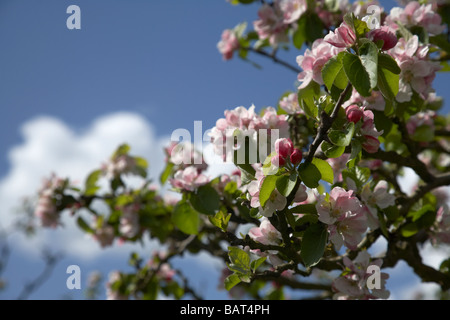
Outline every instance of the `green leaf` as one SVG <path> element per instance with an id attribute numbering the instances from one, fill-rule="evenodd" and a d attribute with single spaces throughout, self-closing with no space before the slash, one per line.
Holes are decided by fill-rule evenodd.
<path id="1" fill-rule="evenodd" d="M 262 257 L 258 258 L 258 259 L 251 262 L 251 268 L 253 272 L 254 273 L 255 273 L 257 269 L 267 258 L 268 257 Z"/>
<path id="2" fill-rule="evenodd" d="M 328 233 L 327 228 L 322 223 L 318 223 L 310 226 L 305 232 L 302 239 L 300 255 L 306 268 L 316 265 L 320 261 L 323 256 L 327 243 Z"/>
<path id="3" fill-rule="evenodd" d="M 313 158 L 312 163 L 316 166 L 319 171 L 321 175 L 321 179 L 332 184 L 334 181 L 334 175 L 333 170 L 329 163 L 327 161 L 317 158 Z"/>
<path id="4" fill-rule="evenodd" d="M 161 184 L 165 184 L 165 183 L 170 176 L 174 167 L 174 163 L 170 162 L 168 162 L 164 170 L 161 174 L 160 176 L 160 180 Z"/>
<path id="5" fill-rule="evenodd" d="M 419 231 L 418 226 L 414 223 L 408 223 L 402 227 L 400 231 L 401 231 L 402 236 L 406 238 L 414 235 Z"/>
<path id="6" fill-rule="evenodd" d="M 414 133 L 411 138 L 415 141 L 424 142 L 428 142 L 433 141 L 435 137 L 433 128 L 427 125 L 421 125 L 415 129 Z"/>
<path id="7" fill-rule="evenodd" d="M 310 188 L 316 188 L 319 186 L 319 182 L 322 176 L 321 173 L 315 164 L 311 163 L 307 164 L 303 163 L 299 166 L 299 172 L 298 170 L 301 179 L 306 186 Z"/>
<path id="8" fill-rule="evenodd" d="M 272 175 L 270 175 L 265 177 L 260 189 L 259 198 L 260 204 L 263 209 L 267 201 L 270 197 L 276 186 L 276 181 L 277 183 L 278 176 Z"/>
<path id="9" fill-rule="evenodd" d="M 128 154 L 130 150 L 130 146 L 127 144 L 121 144 L 113 154 L 112 157 L 112 159 L 114 159 L 120 156 L 127 155 L 129 155 Z"/>
<path id="10" fill-rule="evenodd" d="M 293 42 L 294 46 L 298 49 L 302 49 L 301 48 L 306 40 L 306 32 L 307 34 L 306 27 L 306 22 L 307 22 L 305 17 L 301 17 L 298 21 L 298 23 L 297 30 L 294 32 L 293 37 Z"/>
<path id="11" fill-rule="evenodd" d="M 328 60 L 328 62 L 323 66 L 322 71 L 322 76 L 325 86 L 327 87 L 330 92 L 331 90 L 333 85 L 339 73 L 344 72 L 344 76 L 346 74 L 343 70 L 343 65 L 342 60 L 344 53 L 342 52 L 336 56 Z"/>
<path id="12" fill-rule="evenodd" d="M 366 71 L 369 76 L 370 82 L 370 88 L 372 89 L 377 86 L 378 70 L 378 49 L 376 45 L 372 42 L 366 42 L 360 47 L 359 51 L 362 64 Z"/>
<path id="13" fill-rule="evenodd" d="M 393 59 L 390 55 L 383 53 L 378 53 L 378 66 L 387 70 L 394 74 L 400 74 L 401 70 L 394 58 Z"/>
<path id="14" fill-rule="evenodd" d="M 190 204 L 183 200 L 177 203 L 172 214 L 172 222 L 183 232 L 187 234 L 198 234 L 198 230 L 200 225 L 200 220 L 198 212 L 192 208 Z"/>
<path id="15" fill-rule="evenodd" d="M 341 130 L 334 129 L 330 130 L 328 136 L 331 142 L 335 145 L 343 147 L 350 145 L 352 139 L 355 131 L 355 124 L 352 122 L 348 122 L 346 126 Z"/>
<path id="16" fill-rule="evenodd" d="M 336 158 L 341 156 L 345 151 L 345 147 L 341 146 L 337 146 L 333 144 L 331 144 L 325 141 L 325 142 L 322 143 L 321 148 L 324 153 L 326 157 L 331 158 Z"/>
<path id="17" fill-rule="evenodd" d="M 231 264 L 228 264 L 229 269 L 233 271 L 244 275 L 250 273 L 250 258 L 249 253 L 237 247 L 228 247 L 228 253 L 230 260 Z"/>
<path id="18" fill-rule="evenodd" d="M 93 196 L 100 188 L 101 187 L 97 185 L 97 183 L 102 174 L 102 170 L 96 170 L 91 173 L 87 178 L 85 182 L 85 188 L 84 195 L 87 196 Z"/>
<path id="19" fill-rule="evenodd" d="M 212 186 L 208 185 L 203 185 L 198 188 L 195 193 L 190 193 L 189 199 L 192 206 L 195 210 L 203 214 L 210 215 L 215 215 L 220 206 L 220 197 L 216 190 Z"/>
<path id="20" fill-rule="evenodd" d="M 229 291 L 232 288 L 241 282 L 240 278 L 239 277 L 237 274 L 232 274 L 225 279 L 224 283 L 225 289 Z"/>
<path id="21" fill-rule="evenodd" d="M 283 175 L 279 177 L 276 181 L 276 187 L 277 189 L 283 196 L 288 197 L 294 188 L 296 184 L 297 180 L 297 173 L 293 173 L 289 175 Z"/>
<path id="22" fill-rule="evenodd" d="M 299 104 L 308 117 L 316 119 L 318 115 L 318 109 L 315 102 L 320 96 L 320 86 L 315 81 L 311 81 L 306 88 L 300 89 L 298 92 L 298 96 Z"/>
<path id="23" fill-rule="evenodd" d="M 317 210 L 316 209 L 315 204 L 303 204 L 291 208 L 290 210 L 289 208 L 289 212 L 293 213 L 308 214 L 317 214 Z"/>
<path id="24" fill-rule="evenodd" d="M 348 178 L 352 179 L 355 183 L 358 189 L 361 189 L 363 185 L 367 182 L 370 177 L 371 172 L 369 168 L 364 167 L 354 166 L 354 167 L 346 169 L 342 171 L 342 175 L 344 182 Z"/>
<path id="25" fill-rule="evenodd" d="M 78 226 L 84 231 L 93 235 L 94 231 L 85 221 L 82 217 L 78 217 L 77 222 Z"/>
<path id="26" fill-rule="evenodd" d="M 359 93 L 363 96 L 368 97 L 372 94 L 370 92 L 371 88 L 371 78 L 366 70 L 363 65 L 361 59 L 357 56 L 351 53 L 345 52 L 343 59 L 343 65 L 345 73 L 350 82 L 357 91 Z"/>
<path id="27" fill-rule="evenodd" d="M 225 232 L 227 231 L 228 223 L 231 217 L 231 214 L 223 212 L 224 211 L 218 211 L 215 216 L 210 216 L 208 217 L 211 223 L 215 226 L 219 228 Z"/>
<path id="28" fill-rule="evenodd" d="M 398 74 L 393 73 L 387 69 L 383 67 L 379 66 L 378 73 L 378 88 L 385 99 L 392 101 L 395 101 L 395 98 L 399 90 L 399 80 L 400 78 Z"/>

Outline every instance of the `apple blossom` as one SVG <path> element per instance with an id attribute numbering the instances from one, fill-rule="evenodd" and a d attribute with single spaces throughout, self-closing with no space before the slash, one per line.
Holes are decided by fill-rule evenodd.
<path id="1" fill-rule="evenodd" d="M 367 219 L 363 207 L 358 199 L 354 194 L 353 191 L 347 191 L 340 187 L 334 187 L 328 196 L 320 195 L 316 205 L 316 207 L 320 221 L 328 225 L 328 230 L 330 234 L 330 239 L 338 250 L 344 243 L 350 250 L 355 250 L 358 244 L 362 239 L 364 234 L 367 229 Z"/>
<path id="2" fill-rule="evenodd" d="M 348 153 L 344 153 L 340 156 L 335 158 L 329 158 L 326 160 L 330 165 L 333 171 L 334 175 L 334 183 L 342 181 L 342 171 L 348 167 L 346 165 L 350 158 L 350 154 Z"/>
<path id="3" fill-rule="evenodd" d="M 217 47 L 219 51 L 222 55 L 224 60 L 230 60 L 232 57 L 235 50 L 239 49 L 240 46 L 239 41 L 235 34 L 233 30 L 229 29 L 227 29 L 222 32 L 221 40 L 217 45 Z"/>
<path id="4" fill-rule="evenodd" d="M 321 72 L 323 67 L 328 60 L 333 57 L 337 55 L 341 51 L 345 49 L 336 47 L 322 39 L 316 39 L 312 45 L 311 50 L 309 48 L 305 50 L 304 55 L 299 55 L 296 60 L 298 65 L 304 70 L 298 75 L 298 79 L 301 83 L 298 89 L 302 89 L 308 86 L 308 85 L 312 80 L 319 84 L 324 85 Z"/>
<path id="5" fill-rule="evenodd" d="M 100 222 L 97 218 L 93 224 L 92 228 L 94 229 L 93 237 L 100 245 L 103 248 L 110 246 L 113 244 L 115 237 L 114 227 L 101 219 Z"/>
<path id="6" fill-rule="evenodd" d="M 200 186 L 209 183 L 209 178 L 203 174 L 199 172 L 199 170 L 192 166 L 190 166 L 182 170 L 179 170 L 175 173 L 173 178 L 169 180 L 173 187 L 178 188 L 182 190 L 189 191 L 193 191 Z"/>
<path id="7" fill-rule="evenodd" d="M 120 219 L 119 231 L 121 235 L 127 238 L 131 238 L 135 237 L 138 233 L 140 229 L 139 220 L 139 215 L 138 211 L 139 209 L 139 205 L 130 204 L 132 205 L 126 205 L 122 210 L 122 215 Z"/>
<path id="8" fill-rule="evenodd" d="M 363 188 L 361 194 L 361 200 L 366 206 L 368 210 L 368 218 L 369 228 L 376 229 L 379 225 L 377 213 L 378 214 L 377 207 L 384 209 L 391 206 L 395 205 L 395 196 L 389 192 L 389 187 L 387 182 L 381 179 L 376 185 L 372 191 L 370 188 L 370 184 L 366 184 Z"/>
<path id="9" fill-rule="evenodd" d="M 279 231 L 272 225 L 268 219 L 264 217 L 261 221 L 259 227 L 255 227 L 250 229 L 248 233 L 251 239 L 260 243 L 267 245 L 279 245 L 282 239 Z"/>
<path id="10" fill-rule="evenodd" d="M 287 42 L 288 40 L 286 33 L 288 25 L 284 23 L 284 17 L 278 5 L 278 1 L 272 6 L 265 3 L 262 5 L 258 12 L 259 19 L 253 22 L 254 29 L 258 34 L 259 38 L 263 40 L 268 39 L 269 43 L 273 46 L 277 45 L 281 42 Z"/>
<path id="11" fill-rule="evenodd" d="M 428 54 L 429 48 L 426 46 L 420 46 L 418 37 L 414 35 L 407 41 L 403 38 L 399 39 L 397 45 L 389 51 L 389 54 L 395 58 L 401 71 L 400 76 L 399 91 L 396 97 L 397 102 L 405 102 L 410 101 L 414 90 L 425 100 L 431 92 L 431 84 L 435 77 L 436 72 L 441 69 L 440 63 L 429 61 L 428 58 Z"/>
<path id="12" fill-rule="evenodd" d="M 430 234 L 433 245 L 444 244 L 450 244 L 450 210 L 448 204 L 443 204 L 445 205 L 440 206 L 437 212 L 436 220 L 433 226 L 432 226 Z"/>
<path id="13" fill-rule="evenodd" d="M 303 111 L 300 107 L 298 100 L 298 96 L 297 93 L 292 93 L 282 98 L 279 103 L 280 107 L 289 114 L 291 115 L 301 113 L 303 113 Z"/>
<path id="14" fill-rule="evenodd" d="M 355 44 L 356 38 L 355 32 L 344 22 L 340 24 L 340 26 L 333 31 L 329 31 L 329 34 L 324 37 L 324 41 L 329 43 L 334 46 L 340 48 L 349 48 L 353 46 Z"/>
<path id="15" fill-rule="evenodd" d="M 419 26 L 424 28 L 429 34 L 437 35 L 441 33 L 445 30 L 445 26 L 441 24 L 442 20 L 441 16 L 437 13 L 433 11 L 431 4 L 421 4 L 416 1 L 411 1 L 404 7 L 406 8 L 395 7 L 391 9 L 390 14 L 386 18 L 385 23 L 396 30 L 398 27 L 397 23 L 400 23 L 404 26 L 408 28 L 414 26 Z"/>
<path id="16" fill-rule="evenodd" d="M 435 112 L 430 110 L 425 110 L 427 111 L 420 112 L 416 114 L 411 116 L 408 120 L 406 124 L 406 127 L 409 135 L 414 135 L 415 132 L 418 127 L 425 126 L 429 127 L 433 132 L 435 127 L 434 121 L 436 117 L 436 113 Z"/>
<path id="17" fill-rule="evenodd" d="M 352 262 L 346 255 L 343 259 L 344 265 L 346 269 L 342 275 L 334 280 L 332 286 L 334 293 L 333 299 L 340 300 L 350 300 L 357 299 L 361 300 L 376 299 L 385 299 L 389 298 L 390 292 L 384 288 L 386 281 L 390 276 L 386 273 L 380 273 L 380 288 L 368 289 L 367 282 L 371 274 L 368 272 L 369 266 L 374 266 L 381 267 L 383 262 L 382 259 L 378 259 L 371 261 L 371 258 L 367 251 L 361 251 Z"/>
<path id="18" fill-rule="evenodd" d="M 125 295 L 121 293 L 117 290 L 113 288 L 114 283 L 121 281 L 121 273 L 118 271 L 113 271 L 109 273 L 109 275 L 108 280 L 106 284 L 106 300 L 128 300 L 128 296 Z"/>
<path id="19" fill-rule="evenodd" d="M 286 207 L 287 203 L 287 198 L 282 195 L 275 189 L 272 193 L 270 197 L 266 202 L 264 206 L 264 207 L 259 206 L 259 213 L 264 216 L 267 217 L 271 217 L 275 211 L 279 210 L 283 210 Z"/>
<path id="20" fill-rule="evenodd" d="M 39 218 L 42 226 L 45 227 L 55 228 L 60 225 L 60 215 L 57 208 L 56 203 L 56 199 L 54 199 L 56 192 L 62 192 L 65 184 L 66 184 L 66 180 L 56 176 L 57 175 L 53 174 L 48 178 L 43 179 L 42 185 L 38 193 L 39 197 L 36 208 L 35 207 L 34 215 Z"/>
<path id="21" fill-rule="evenodd" d="M 353 88 L 351 97 L 343 105 L 345 108 L 352 104 L 356 104 L 360 105 L 366 110 L 375 110 L 384 111 L 386 103 L 380 91 L 372 90 L 370 97 L 366 97 L 362 96 Z"/>
<path id="22" fill-rule="evenodd" d="M 286 24 L 291 24 L 296 22 L 305 11 L 306 13 L 307 7 L 307 1 L 305 0 L 278 0 L 276 2 L 283 15 L 283 23 Z"/>

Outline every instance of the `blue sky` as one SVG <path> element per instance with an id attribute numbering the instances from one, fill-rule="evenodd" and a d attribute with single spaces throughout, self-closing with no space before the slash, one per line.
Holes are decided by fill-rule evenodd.
<path id="1" fill-rule="evenodd" d="M 40 1 L 2 0 L 0 6 L 0 109 L 3 114 L 0 120 L 0 176 L 3 190 L 22 186 L 16 182 L 18 178 L 29 182 L 25 190 L 38 185 L 47 165 L 69 172 L 72 164 L 77 172 L 88 173 L 85 168 L 94 169 L 100 158 L 107 158 L 122 137 L 131 139 L 133 144 L 151 158 L 153 152 L 174 129 L 183 128 L 193 131 L 194 120 L 202 120 L 204 130 L 213 126 L 225 109 L 255 104 L 258 109 L 268 105 L 274 106 L 282 92 L 294 89 L 296 74 L 263 58 L 250 56 L 264 67 L 261 71 L 240 60 L 224 62 L 216 48 L 222 29 L 233 27 L 243 21 L 251 22 L 256 19 L 256 6 L 232 6 L 224 0 L 168 1 L 126 0 L 44 0 Z M 126 269 L 126 249 L 117 254 L 110 250 L 96 258 L 81 259 L 78 255 L 67 251 L 64 259 L 58 264 L 51 279 L 31 297 L 38 299 L 82 298 L 81 291 L 68 291 L 65 285 L 67 265 L 78 264 L 82 267 L 82 277 L 84 282 L 90 270 L 100 270 L 106 274 L 113 269 Z M 36 252 L 44 245 L 45 241 L 27 248 L 15 247 L 4 276 L 8 281 L 8 288 L 0 294 L 1 299 L 14 299 L 26 281 L 38 275 L 43 265 Z M 188 270 L 197 288 L 203 288 L 207 298 L 226 298 L 226 292 L 216 292 L 217 274 L 214 263 L 201 267 L 191 259 L 177 263 Z M 81 9 L 81 30 L 67 30 L 66 25 L 66 7 L 76 3 Z M 445 90 L 449 75 L 439 75 L 435 86 L 439 95 L 449 98 L 449 92 Z M 81 155 L 86 145 L 92 146 L 97 140 L 100 144 L 97 156 Z M 399 286 L 417 282 L 416 278 L 403 276 L 392 282 Z M 283 58 L 294 64 L 298 52 L 282 53 Z M 111 135 L 111 145 L 107 147 L 105 135 Z M 390 8 L 395 2 L 384 1 L 385 8 Z M 46 241 L 54 239 L 50 233 L 46 233 Z M 119 121 L 125 118 L 126 125 Z"/>

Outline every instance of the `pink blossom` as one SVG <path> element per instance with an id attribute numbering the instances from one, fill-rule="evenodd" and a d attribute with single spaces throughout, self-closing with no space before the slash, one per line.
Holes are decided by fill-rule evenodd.
<path id="1" fill-rule="evenodd" d="M 203 154 L 195 148 L 195 146 L 190 142 L 181 141 L 183 142 L 172 142 L 167 149 L 166 147 L 166 153 L 168 157 L 168 161 L 176 165 L 178 170 L 183 169 L 189 166 L 193 166 L 202 171 L 206 170 L 208 166 L 203 157 Z"/>
<path id="2" fill-rule="evenodd" d="M 344 22 L 340 24 L 340 26 L 333 31 L 330 31 L 329 34 L 324 37 L 324 41 L 329 43 L 334 46 L 340 48 L 349 48 L 353 46 L 355 44 L 356 38 L 355 32 Z"/>
<path id="3" fill-rule="evenodd" d="M 132 204 L 124 207 L 122 211 L 122 215 L 120 219 L 119 231 L 123 236 L 127 238 L 131 238 L 135 237 L 138 233 L 140 229 L 139 219 L 139 215 L 138 211 L 139 209 L 139 205 Z"/>
<path id="4" fill-rule="evenodd" d="M 34 212 L 34 215 L 39 218 L 42 226 L 45 227 L 56 228 L 60 223 L 60 215 L 57 209 L 55 196 L 57 192 L 61 192 L 64 187 L 66 180 L 58 177 L 53 173 L 49 178 L 45 178 L 42 183 L 42 185 L 38 193 L 39 197 L 37 205 Z"/>
<path id="5" fill-rule="evenodd" d="M 185 170 L 180 170 L 175 173 L 174 178 L 170 180 L 173 187 L 181 189 L 187 191 L 193 191 L 200 186 L 208 183 L 210 178 L 200 173 L 198 169 L 192 166 L 191 166 L 184 169 Z"/>
<path id="6" fill-rule="evenodd" d="M 412 1 L 407 4 L 405 8 L 395 7 L 391 9 L 390 14 L 386 18 L 386 24 L 395 29 L 398 29 L 397 23 L 400 23 L 406 27 L 409 28 L 413 26 L 420 26 L 424 28 L 427 32 L 433 35 L 437 35 L 441 33 L 445 30 L 445 25 L 442 25 L 442 20 L 441 16 L 437 13 L 433 11 L 431 4 L 424 4 L 420 5 L 420 3 L 416 1 Z"/>
<path id="7" fill-rule="evenodd" d="M 124 174 L 137 174 L 136 162 L 134 158 L 128 155 L 124 154 L 124 155 L 115 156 L 115 157 L 111 159 L 106 163 L 102 164 L 101 169 L 104 175 L 111 179 L 119 176 Z"/>
<path id="8" fill-rule="evenodd" d="M 430 110 L 425 110 L 427 111 L 423 111 L 411 116 L 408 120 L 406 124 L 406 127 L 409 135 L 414 135 L 415 132 L 418 127 L 425 126 L 429 127 L 434 131 L 435 126 L 434 123 L 434 119 L 436 118 L 436 114 L 435 112 Z"/>
<path id="9" fill-rule="evenodd" d="M 103 248 L 110 246 L 113 244 L 115 237 L 114 228 L 110 225 L 104 221 L 99 225 L 99 223 L 98 219 L 94 221 L 93 226 L 94 232 L 93 237 L 100 245 Z"/>
<path id="10" fill-rule="evenodd" d="M 281 108 L 289 114 L 294 114 L 303 113 L 303 111 L 300 107 L 298 100 L 298 96 L 297 93 L 292 93 L 282 99 L 279 103 L 280 108 Z"/>
<path id="11" fill-rule="evenodd" d="M 345 48 L 339 48 L 334 46 L 327 42 L 322 39 L 317 39 L 312 43 L 311 51 L 309 48 L 305 50 L 304 55 L 299 55 L 296 60 L 298 64 L 303 70 L 298 76 L 298 80 L 302 83 L 301 84 L 298 89 L 302 89 L 308 86 L 308 85 L 312 80 L 319 84 L 324 85 L 321 72 L 323 67 L 328 60 L 336 55 Z"/>
<path id="12" fill-rule="evenodd" d="M 358 104 L 365 108 L 367 110 L 375 110 L 384 111 L 385 107 L 385 101 L 380 91 L 378 91 L 372 90 L 371 95 L 370 97 L 364 97 L 359 94 L 355 89 L 353 89 L 352 94 L 348 101 L 346 101 L 343 105 L 343 107 L 347 107 L 352 104 Z"/>
<path id="13" fill-rule="evenodd" d="M 316 207 L 320 221 L 328 225 L 328 229 L 330 233 L 330 239 L 338 250 L 344 243 L 350 250 L 355 250 L 358 244 L 362 240 L 364 232 L 367 230 L 367 219 L 363 209 L 363 207 L 356 196 L 354 196 L 353 191 L 347 191 L 340 187 L 334 187 L 328 196 L 320 196 L 317 202 Z"/>
<path id="14" fill-rule="evenodd" d="M 235 50 L 239 49 L 240 46 L 239 41 L 235 34 L 233 30 L 229 29 L 225 29 L 227 30 L 224 30 L 221 37 L 221 41 L 217 44 L 217 47 L 219 51 L 222 55 L 224 60 L 230 60 L 232 57 Z"/>
<path id="15" fill-rule="evenodd" d="M 266 202 L 264 206 L 264 207 L 259 206 L 259 213 L 264 216 L 267 217 L 271 217 L 275 211 L 279 210 L 283 210 L 286 207 L 287 203 L 287 198 L 282 195 L 275 189 L 272 193 L 270 197 Z"/>
<path id="16" fill-rule="evenodd" d="M 369 289 L 367 285 L 368 278 L 372 275 L 369 271 L 369 266 L 374 266 L 381 267 L 383 262 L 381 259 L 371 260 L 371 258 L 367 251 L 361 251 L 352 262 L 347 256 L 343 258 L 344 265 L 346 269 L 342 275 L 333 281 L 332 288 L 335 293 L 332 299 L 343 300 L 351 300 L 355 299 L 359 300 L 378 299 L 385 299 L 389 298 L 390 292 L 385 289 L 386 280 L 390 277 L 385 273 L 380 273 L 380 288 Z"/>
<path id="17" fill-rule="evenodd" d="M 278 0 L 276 2 L 281 11 L 283 15 L 283 23 L 286 24 L 291 24 L 297 21 L 300 17 L 307 9 L 307 4 L 306 0 Z"/>
<path id="18" fill-rule="evenodd" d="M 281 234 L 270 222 L 267 218 L 263 218 L 260 223 L 259 227 L 254 227 L 249 230 L 249 234 L 250 238 L 256 241 L 265 245 L 279 245 L 281 242 Z"/>
<path id="19" fill-rule="evenodd" d="M 242 107 L 238 107 L 233 110 L 225 110 L 225 118 L 217 120 L 216 125 L 210 132 L 211 141 L 213 145 L 215 154 L 220 156 L 225 161 L 233 161 L 235 152 L 241 149 L 245 137 L 248 137 L 250 151 L 255 150 L 257 146 L 260 133 L 263 132 L 267 134 L 267 150 L 273 150 L 274 138 L 272 140 L 272 133 L 277 131 L 279 137 L 289 137 L 289 125 L 285 115 L 277 115 L 275 108 L 269 107 L 264 109 L 261 116 L 254 111 L 255 107 L 253 105 L 248 109 Z M 235 143 L 235 137 L 240 137 L 237 143 Z"/>
<path id="20" fill-rule="evenodd" d="M 253 25 L 255 30 L 258 34 L 259 38 L 262 40 L 268 39 L 270 44 L 274 46 L 281 42 L 287 42 L 288 38 L 286 32 L 288 25 L 284 23 L 284 17 L 278 5 L 271 6 L 268 4 L 264 3 L 260 8 L 258 12 L 259 20 L 254 21 Z"/>
<path id="21" fill-rule="evenodd" d="M 368 34 L 368 38 L 374 42 L 382 40 L 383 42 L 382 50 L 388 50 L 394 47 L 397 43 L 397 38 L 395 34 L 395 30 L 391 28 L 388 26 L 383 26 L 378 29 L 371 30 Z"/>
<path id="22" fill-rule="evenodd" d="M 342 181 L 342 171 L 348 167 L 346 165 L 350 158 L 350 154 L 349 153 L 345 153 L 340 156 L 336 158 L 330 158 L 326 160 L 329 163 L 333 170 L 334 176 L 334 183 Z"/>
<path id="23" fill-rule="evenodd" d="M 436 245 L 441 244 L 450 244 L 450 210 L 448 205 L 444 204 L 438 209 L 435 222 L 431 229 L 431 235 L 430 235 L 432 243 Z"/>
<path id="24" fill-rule="evenodd" d="M 114 283 L 121 281 L 121 275 L 119 271 L 114 271 L 109 274 L 108 280 L 106 284 L 106 299 L 109 300 L 128 300 L 128 296 L 125 295 L 114 289 L 113 288 Z"/>
<path id="25" fill-rule="evenodd" d="M 378 138 L 384 131 L 379 132 L 376 128 L 374 122 L 374 116 L 373 112 L 369 110 L 364 110 L 363 121 L 360 132 L 364 139 L 363 138 L 362 146 L 366 151 L 370 153 L 374 153 L 378 151 L 380 144 Z"/>
<path id="26" fill-rule="evenodd" d="M 389 192 L 389 187 L 387 182 L 381 179 L 376 185 L 372 191 L 370 188 L 370 184 L 366 184 L 363 188 L 361 193 L 361 197 L 362 201 L 366 206 L 368 210 L 368 220 L 369 226 L 372 230 L 377 228 L 379 226 L 378 217 L 377 215 L 378 211 L 377 207 L 384 209 L 391 206 L 395 205 L 395 196 Z"/>
<path id="27" fill-rule="evenodd" d="M 300 185 L 295 194 L 294 199 L 293 201 L 296 203 L 301 203 L 307 200 L 308 198 L 308 194 L 306 188 L 303 184 L 300 184 Z"/>

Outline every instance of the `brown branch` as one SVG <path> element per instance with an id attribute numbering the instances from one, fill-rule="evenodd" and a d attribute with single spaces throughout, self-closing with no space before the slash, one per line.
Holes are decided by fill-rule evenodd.
<path id="1" fill-rule="evenodd" d="M 287 68 L 296 73 L 298 73 L 302 72 L 302 70 L 292 65 L 287 62 L 280 59 L 274 54 L 270 54 L 260 49 L 256 49 L 252 47 L 244 47 L 246 48 L 241 48 L 243 49 L 260 55 L 269 58 L 275 63 L 279 64 Z"/>
<path id="2" fill-rule="evenodd" d="M 340 95 L 338 99 L 332 112 L 331 116 L 328 116 L 324 111 L 321 115 L 321 121 L 318 130 L 317 134 L 309 149 L 308 154 L 305 160 L 305 163 L 309 163 L 312 161 L 316 151 L 322 142 L 327 138 L 327 134 L 333 123 L 337 117 L 340 109 L 343 103 L 344 103 L 344 99 L 347 94 L 352 87 L 350 82 Z"/>

